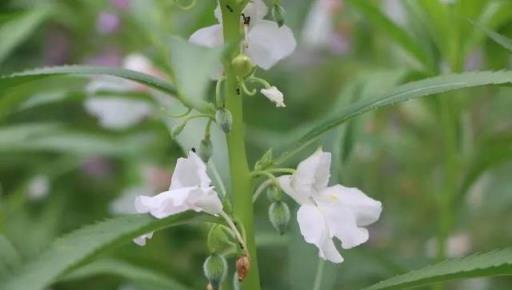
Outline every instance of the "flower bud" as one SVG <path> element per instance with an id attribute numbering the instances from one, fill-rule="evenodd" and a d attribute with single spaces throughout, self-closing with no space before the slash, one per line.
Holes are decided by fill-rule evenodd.
<path id="1" fill-rule="evenodd" d="M 182 132 L 185 127 L 187 123 L 185 122 L 184 122 L 177 125 L 172 128 L 171 133 L 172 137 L 175 138 Z"/>
<path id="2" fill-rule="evenodd" d="M 274 202 L 281 201 L 283 197 L 283 193 L 278 187 L 274 186 L 270 186 L 267 190 L 267 197 L 270 202 Z"/>
<path id="3" fill-rule="evenodd" d="M 237 272 L 235 272 L 233 276 L 233 290 L 241 290 L 240 279 Z"/>
<path id="4" fill-rule="evenodd" d="M 219 124 L 222 129 L 226 134 L 230 133 L 230 132 L 232 128 L 232 115 L 230 111 L 226 109 L 218 109 L 216 113 L 216 120 L 217 124 Z"/>
<path id="5" fill-rule="evenodd" d="M 279 4 L 275 4 L 272 9 L 272 16 L 275 22 L 277 23 L 279 27 L 283 26 L 285 22 L 284 15 L 284 9 Z"/>
<path id="6" fill-rule="evenodd" d="M 232 61 L 233 68 L 236 75 L 243 78 L 249 75 L 252 71 L 254 67 L 254 65 L 248 56 L 244 54 L 239 54 L 239 55 L 235 57 Z"/>
<path id="7" fill-rule="evenodd" d="M 236 272 L 238 276 L 238 280 L 241 281 L 243 281 L 247 276 L 250 270 L 250 261 L 248 257 L 249 256 L 243 255 L 238 258 L 236 262 Z"/>
<path id="8" fill-rule="evenodd" d="M 235 239 L 234 237 L 226 226 L 217 224 L 212 227 L 209 232 L 208 236 L 208 240 L 207 242 L 210 252 L 215 253 L 222 253 L 230 250 L 237 246 L 233 241 Z"/>
<path id="9" fill-rule="evenodd" d="M 285 202 L 281 201 L 273 202 L 269 208 L 269 217 L 270 221 L 273 226 L 281 235 L 284 234 L 288 226 L 290 219 L 290 211 L 288 206 Z"/>
<path id="10" fill-rule="evenodd" d="M 213 150 L 211 140 L 209 137 L 205 137 L 200 143 L 199 149 L 198 153 L 203 162 L 207 163 L 212 155 Z"/>
<path id="11" fill-rule="evenodd" d="M 227 271 L 227 263 L 224 257 L 218 254 L 211 254 L 205 261 L 203 265 L 203 270 L 205 276 L 208 280 L 213 289 L 218 289 L 225 278 Z"/>

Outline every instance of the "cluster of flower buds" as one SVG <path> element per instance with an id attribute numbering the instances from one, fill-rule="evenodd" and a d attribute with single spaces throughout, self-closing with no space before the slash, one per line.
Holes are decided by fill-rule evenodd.
<path id="1" fill-rule="evenodd" d="M 290 219 L 290 210 L 287 204 L 283 199 L 283 194 L 281 190 L 275 186 L 270 186 L 267 191 L 267 197 L 271 203 L 268 211 L 269 219 L 272 225 L 277 232 L 282 235 L 286 232 Z"/>

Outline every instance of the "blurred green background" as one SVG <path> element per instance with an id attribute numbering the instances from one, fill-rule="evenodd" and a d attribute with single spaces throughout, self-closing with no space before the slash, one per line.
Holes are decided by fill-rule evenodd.
<path id="1" fill-rule="evenodd" d="M 334 181 L 358 187 L 384 204 L 383 217 L 370 230 L 372 239 L 364 246 L 341 252 L 346 261 L 339 266 L 327 265 L 322 289 L 356 289 L 380 280 L 434 262 L 439 219 L 449 219 L 451 233 L 447 241 L 447 255 L 451 258 L 512 245 L 512 87 L 464 89 L 451 95 L 449 103 L 457 150 L 447 153 L 441 112 L 445 103 L 437 97 L 412 101 L 366 114 L 328 133 L 318 144 L 334 154 Z M 175 124 L 169 113 L 183 108 L 163 106 L 158 93 L 138 87 L 115 93 L 115 97 L 124 97 L 146 103 L 152 110 L 128 127 L 107 129 L 85 105 L 95 92 L 87 89 L 95 79 L 75 78 L 53 78 L 26 84 L 12 91 L 0 91 L 0 245 L 11 248 L 18 261 L 29 261 L 59 235 L 114 215 L 133 212 L 131 204 L 135 194 L 153 194 L 166 190 L 175 160 L 191 147 L 198 146 L 203 130 L 200 123 L 193 121 L 176 141 L 168 132 Z M 512 37 L 512 2 L 507 0 L 389 0 L 384 1 L 282 0 L 287 24 L 295 33 L 299 45 L 294 54 L 269 71 L 259 73 L 285 92 L 286 109 L 276 108 L 261 96 L 247 97 L 245 107 L 250 162 L 254 163 L 270 147 L 276 152 L 283 151 L 313 125 L 338 112 L 355 100 L 377 96 L 402 83 L 449 72 L 510 69 L 512 64 L 511 52 L 488 37 L 473 21 L 504 36 Z M 2 0 L 0 4 L 0 75 L 35 67 L 71 64 L 122 66 L 127 56 L 144 55 L 160 77 L 172 78 L 168 61 L 168 39 L 172 34 L 187 38 L 197 29 L 214 23 L 214 0 L 200 0 L 187 10 L 188 0 L 54 0 Z M 203 289 L 205 283 L 200 266 L 207 255 L 205 227 L 175 227 L 159 233 L 143 248 L 130 244 L 114 250 L 55 284 L 54 290 L 100 290 Z M 267 217 L 268 203 L 263 197 L 257 204 L 257 237 L 263 289 L 311 289 L 317 265 L 316 250 L 301 239 L 294 219 L 287 235 L 280 236 L 273 230 Z M 448 289 L 481 290 L 512 290 L 512 278 L 492 278 L 449 283 Z M 456 177 L 457 193 L 448 215 L 440 213 L 436 205 L 445 180 L 450 173 Z M 223 154 L 216 151 L 215 165 L 226 181 L 226 163 Z M 456 158 L 459 165 L 453 172 L 446 172 L 442 166 L 447 158 Z M 290 167 L 313 151 L 313 147 L 290 163 Z M 223 144 L 221 136 L 214 140 L 219 152 Z M 411 42 L 404 40 L 403 31 Z"/>

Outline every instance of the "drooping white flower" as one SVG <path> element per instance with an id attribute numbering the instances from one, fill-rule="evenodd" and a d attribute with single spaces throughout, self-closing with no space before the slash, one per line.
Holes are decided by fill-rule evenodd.
<path id="1" fill-rule="evenodd" d="M 145 91 L 145 87 L 134 82 L 118 78 L 104 76 L 95 79 L 87 84 L 86 91 L 89 95 L 84 105 L 87 112 L 92 115 L 98 118 L 101 126 L 108 129 L 118 130 L 128 128 L 138 123 L 151 114 L 154 108 L 146 101 L 124 98 L 120 95 L 132 91 Z M 149 60 L 142 55 L 138 54 L 131 54 L 126 57 L 123 63 L 123 67 L 130 70 L 141 72 L 147 74 L 155 75 L 156 71 Z M 97 97 L 101 92 L 117 93 L 121 96 Z"/>
<path id="2" fill-rule="evenodd" d="M 246 17 L 250 17 L 250 23 L 246 34 L 247 47 L 245 52 L 255 64 L 262 68 L 267 70 L 283 59 L 290 55 L 296 49 L 296 40 L 290 28 L 285 25 L 280 27 L 275 22 L 263 19 L 268 13 L 268 8 L 262 0 L 252 0 L 246 7 L 243 12 Z M 223 45 L 223 33 L 221 24 L 217 24 L 200 29 L 191 35 L 189 41 L 196 44 L 207 47 L 218 47 Z M 216 19 L 221 23 L 222 21 L 220 8 L 218 5 L 215 11 Z"/>
<path id="3" fill-rule="evenodd" d="M 340 185 L 328 186 L 330 175 L 331 154 L 317 150 L 312 156 L 301 162 L 293 175 L 287 175 L 279 177 L 279 183 L 283 190 L 301 205 L 297 213 L 297 218 L 301 232 L 306 242 L 313 244 L 318 247 L 320 257 L 335 263 L 340 263 L 344 260 L 335 246 L 333 239 L 335 237 L 340 240 L 343 249 L 350 249 L 367 241 L 369 237 L 368 231 L 365 227 L 377 221 L 382 210 L 381 203 L 367 196 L 357 188 L 350 188 Z"/>
<path id="4" fill-rule="evenodd" d="M 285 103 L 284 102 L 284 96 L 282 92 L 274 86 L 270 87 L 261 89 L 260 92 L 271 101 L 275 103 L 277 108 L 278 107 L 286 107 Z"/>
<path id="5" fill-rule="evenodd" d="M 222 203 L 212 185 L 210 179 L 207 174 L 207 169 L 206 165 L 196 153 L 190 152 L 188 158 L 179 158 L 176 165 L 171 181 L 169 190 L 152 197 L 148 196 L 138 196 L 135 201 L 135 207 L 138 213 L 148 213 L 156 218 L 161 219 L 190 210 L 198 212 L 205 212 L 209 214 L 215 215 L 222 212 Z M 137 242 L 141 241 L 142 237 L 139 237 Z"/>

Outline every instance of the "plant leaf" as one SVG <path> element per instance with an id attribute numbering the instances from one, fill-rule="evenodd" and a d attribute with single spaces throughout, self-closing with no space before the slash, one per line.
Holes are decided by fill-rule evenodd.
<path id="1" fill-rule="evenodd" d="M 477 22 L 470 20 L 468 21 L 475 26 L 478 29 L 485 33 L 488 37 L 501 46 L 511 52 L 512 52 L 512 39 L 509 38 L 494 31 L 494 30 L 490 29 L 483 25 Z"/>
<path id="2" fill-rule="evenodd" d="M 21 257 L 18 252 L 18 251 L 12 244 L 4 235 L 0 234 L 0 278 L 3 278 L 9 274 L 12 274 L 12 271 L 18 267 L 21 262 Z"/>
<path id="3" fill-rule="evenodd" d="M 449 260 L 417 270 L 382 281 L 362 290 L 377 290 L 398 289 L 415 287 L 424 285 L 434 283 L 457 279 L 480 277 L 487 276 L 512 275 L 512 248 L 502 249 L 482 254 L 477 254 L 459 259 Z"/>
<path id="4" fill-rule="evenodd" d="M 4 90 L 27 82 L 45 78 L 47 77 L 68 75 L 73 76 L 83 76 L 106 75 L 117 77 L 137 82 L 143 84 L 171 95 L 176 95 L 176 90 L 174 86 L 168 82 L 149 75 L 121 68 L 88 66 L 72 65 L 70 66 L 63 66 L 40 68 L 12 74 L 0 77 L 0 90 Z"/>
<path id="5" fill-rule="evenodd" d="M 320 136 L 327 131 L 332 129 L 351 119 L 356 117 L 364 113 L 413 99 L 426 96 L 444 93 L 461 89 L 478 87 L 492 85 L 512 84 L 512 71 L 482 71 L 480 72 L 470 72 L 455 74 L 444 75 L 413 82 L 402 85 L 397 87 L 388 93 L 376 98 L 365 98 L 349 106 L 338 115 L 323 122 L 311 130 L 290 147 L 294 148 L 284 153 L 276 160 L 276 164 L 281 164 L 300 151 L 317 141 Z"/>
<path id="6" fill-rule="evenodd" d="M 2 40 L 0 43 L 0 64 L 7 58 L 11 51 L 30 35 L 50 14 L 48 8 L 39 7 L 18 15 L 7 21 L 0 26 L 0 39 Z"/>
<path id="7" fill-rule="evenodd" d="M 0 282 L 0 290 L 41 290 L 47 287 L 68 271 L 91 259 L 101 252 L 130 241 L 134 238 L 145 233 L 160 230 L 172 226 L 195 222 L 214 222 L 218 220 L 212 216 L 190 212 L 176 215 L 160 220 L 154 219 L 147 215 L 132 215 L 113 218 L 97 224 L 91 225 L 75 231 L 57 240 L 45 251 L 41 255 L 22 267 L 20 272 L 7 279 Z"/>
<path id="8" fill-rule="evenodd" d="M 63 277 L 60 281 L 67 281 L 78 280 L 102 274 L 114 275 L 119 276 L 134 282 L 140 282 L 146 284 L 153 285 L 163 289 L 184 290 L 189 289 L 177 281 L 168 277 L 165 275 L 146 268 L 137 266 L 124 261 L 112 259 L 99 259 L 101 260 L 94 261 L 71 272 Z"/>

